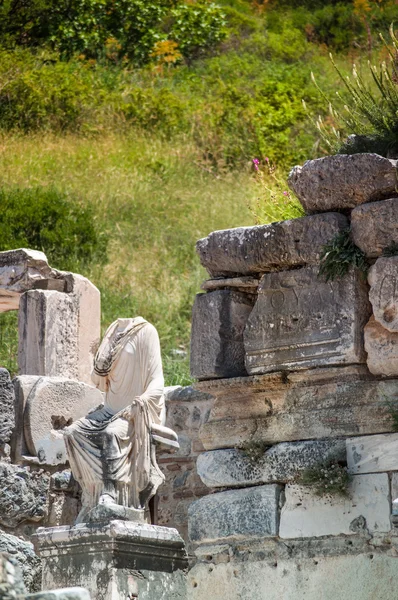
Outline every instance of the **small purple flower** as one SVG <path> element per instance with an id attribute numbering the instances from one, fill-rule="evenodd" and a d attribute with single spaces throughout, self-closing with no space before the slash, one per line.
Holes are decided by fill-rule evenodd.
<path id="1" fill-rule="evenodd" d="M 268 164 L 269 162 L 269 157 L 265 157 L 265 160 Z"/>
<path id="2" fill-rule="evenodd" d="M 287 191 L 283 191 L 283 195 L 286 196 L 290 195 L 289 194 Z"/>
<path id="3" fill-rule="evenodd" d="M 253 159 L 252 160 L 253 164 L 256 171 L 260 170 L 259 169 L 259 165 L 260 163 L 259 159 L 255 158 Z"/>

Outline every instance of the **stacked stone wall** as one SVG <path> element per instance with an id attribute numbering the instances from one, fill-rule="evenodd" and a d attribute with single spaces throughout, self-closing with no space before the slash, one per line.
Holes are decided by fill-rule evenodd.
<path id="1" fill-rule="evenodd" d="M 336 598 L 370 600 L 388 594 L 398 554 L 395 507 L 398 472 L 398 435 L 395 430 L 398 399 L 398 254 L 391 256 L 398 247 L 398 195 L 396 162 L 373 154 L 328 156 L 294 168 L 288 181 L 309 216 L 280 223 L 214 232 L 197 243 L 197 252 L 210 277 L 202 286 L 205 293 L 197 295 L 193 310 L 191 354 L 192 373 L 199 381 L 194 387 L 215 397 L 210 414 L 199 434 L 205 450 L 197 459 L 197 471 L 212 493 L 192 504 L 189 510 L 189 531 L 198 561 L 189 574 L 190 597 L 196 600 L 241 598 L 254 600 Z M 343 278 L 326 281 L 319 273 L 322 248 L 349 228 L 353 243 L 363 251 L 370 266 L 367 279 L 353 266 Z M 347 469 L 348 483 L 341 495 L 305 485 L 302 477 L 311 470 L 333 468 Z M 332 469 L 325 479 L 334 483 Z"/>

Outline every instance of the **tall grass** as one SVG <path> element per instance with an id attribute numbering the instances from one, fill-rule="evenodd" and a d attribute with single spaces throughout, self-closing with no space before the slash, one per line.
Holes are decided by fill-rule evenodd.
<path id="1" fill-rule="evenodd" d="M 151 137 L 121 136 L 111 135 L 88 139 L 75 136 L 32 135 L 28 136 L 4 136 L 0 138 L 0 169 L 4 188 L 45 186 L 54 187 L 71 199 L 93 207 L 98 226 L 109 236 L 107 265 L 91 264 L 83 274 L 91 279 L 101 290 L 103 328 L 119 316 L 142 315 L 158 327 L 164 354 L 165 370 L 168 384 L 188 383 L 188 361 L 191 306 L 205 274 L 195 253 L 195 241 L 213 230 L 254 223 L 246 202 L 255 202 L 256 188 L 250 172 L 228 173 L 216 176 L 204 169 L 198 159 L 197 149 L 189 141 L 167 142 Z M 8 359 L 7 355 L 1 358 L 4 365 Z M 63 268 L 64 264 L 53 264 L 58 268 Z"/>

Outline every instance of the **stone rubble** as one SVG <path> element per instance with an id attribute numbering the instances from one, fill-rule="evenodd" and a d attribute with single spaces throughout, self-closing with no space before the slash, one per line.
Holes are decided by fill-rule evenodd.
<path id="1" fill-rule="evenodd" d="M 353 242 L 369 257 L 377 258 L 381 256 L 383 252 L 393 244 L 398 244 L 398 230 L 397 226 L 398 218 L 398 197 L 382 201 L 363 204 L 354 209 L 351 214 L 351 229 Z"/>

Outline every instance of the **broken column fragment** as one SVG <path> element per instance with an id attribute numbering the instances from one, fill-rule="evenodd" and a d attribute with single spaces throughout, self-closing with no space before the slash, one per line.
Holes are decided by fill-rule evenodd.
<path id="1" fill-rule="evenodd" d="M 255 374 L 281 370 L 298 369 L 331 365 L 366 362 L 363 344 L 363 327 L 369 317 L 370 312 L 366 284 L 358 271 L 352 269 L 343 279 L 326 282 L 318 277 L 318 267 L 307 267 L 299 270 L 265 274 L 260 282 L 257 301 L 247 323 L 244 334 L 244 340 L 246 355 L 246 367 L 249 374 Z"/>
<path id="2" fill-rule="evenodd" d="M 196 247 L 201 263 L 208 271 L 212 277 L 230 276 L 236 274 L 247 275 L 316 263 L 323 246 L 327 243 L 338 233 L 348 226 L 348 221 L 343 215 L 335 213 L 294 219 L 270 224 L 251 227 L 243 227 L 212 232 L 209 236 L 198 241 Z"/>
<path id="3" fill-rule="evenodd" d="M 21 461 L 23 455 L 37 457 L 39 463 L 53 465 L 66 463 L 66 451 L 62 433 L 63 429 L 77 419 L 84 416 L 103 402 L 103 395 L 99 390 L 84 383 L 64 378 L 52 378 L 36 376 L 20 376 L 14 379 L 16 394 L 16 429 L 12 442 L 12 452 L 13 460 L 17 462 Z"/>
<path id="4" fill-rule="evenodd" d="M 304 165 L 294 167 L 289 175 L 288 184 L 297 196 L 306 211 L 311 212 L 331 211 L 339 209 L 350 209 L 364 203 L 376 201 L 391 197 L 396 194 L 397 182 L 397 161 L 385 158 L 374 153 L 363 153 L 350 155 L 334 155 L 306 161 Z"/>
<path id="5" fill-rule="evenodd" d="M 20 299 L 18 361 L 20 374 L 51 376 L 63 376 L 91 383 L 90 375 L 92 367 L 94 354 L 98 345 L 100 333 L 100 294 L 97 288 L 87 279 L 79 275 L 65 273 L 66 292 L 36 289 L 25 292 Z"/>
<path id="6" fill-rule="evenodd" d="M 29 249 L 18 249 L 8 251 L 0 252 L 0 312 L 4 312 L 10 310 L 17 310 L 19 307 L 19 299 L 21 294 L 36 287 L 40 281 L 47 280 L 55 280 L 60 276 L 60 272 L 51 268 L 48 264 L 47 258 L 43 252 Z"/>
<path id="7" fill-rule="evenodd" d="M 224 377 L 233 377 L 246 374 L 243 339 L 243 331 L 248 317 L 252 309 L 254 300 L 251 295 L 227 290 L 220 290 L 204 294 L 198 294 L 194 304 L 192 317 L 191 370 L 192 376 L 199 379 L 208 379 Z"/>

